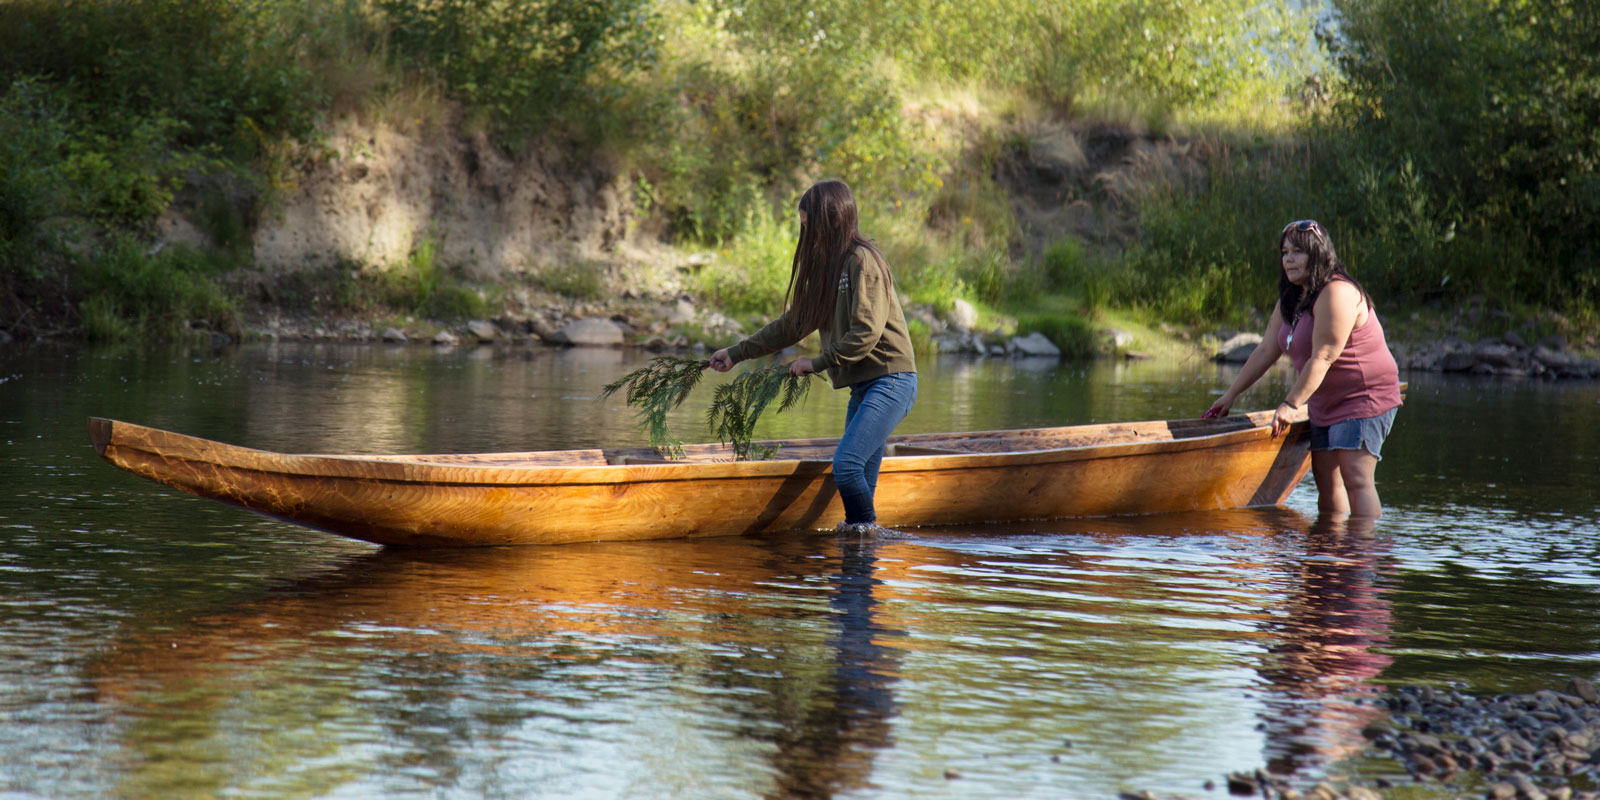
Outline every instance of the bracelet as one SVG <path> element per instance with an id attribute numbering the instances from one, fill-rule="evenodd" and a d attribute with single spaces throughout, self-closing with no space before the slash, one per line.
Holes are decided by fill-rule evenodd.
<path id="1" fill-rule="evenodd" d="M 1299 410 L 1300 407 L 1297 405 L 1292 403 L 1286 399 L 1279 404 L 1284 405 L 1289 407 L 1293 410 Z"/>

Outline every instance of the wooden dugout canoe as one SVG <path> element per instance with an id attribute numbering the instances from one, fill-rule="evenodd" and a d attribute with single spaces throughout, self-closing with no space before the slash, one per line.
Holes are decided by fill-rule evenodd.
<path id="1" fill-rule="evenodd" d="M 782 530 L 832 528 L 844 515 L 830 474 L 835 439 L 797 439 L 762 443 L 782 446 L 772 460 L 735 462 L 726 445 L 688 445 L 682 461 L 664 461 L 648 448 L 480 454 L 358 456 L 285 454 L 251 449 L 119 421 L 91 417 L 89 435 L 99 454 L 116 466 L 164 484 L 291 522 L 386 546 L 474 546 L 563 543 L 750 534 Z M 1270 436 L 1270 410 L 1212 420 L 1195 419 L 891 437 L 874 498 L 880 522 L 889 526 L 920 526 L 1279 505 L 1309 469 L 1308 428 L 1302 421 L 1279 438 Z"/>

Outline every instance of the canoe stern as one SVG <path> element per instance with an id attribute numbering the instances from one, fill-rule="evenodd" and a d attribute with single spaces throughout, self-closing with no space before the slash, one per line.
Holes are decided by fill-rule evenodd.
<path id="1" fill-rule="evenodd" d="M 91 417 L 88 421 L 88 430 L 90 441 L 99 456 L 105 457 L 106 448 L 112 437 L 114 422 L 106 418 Z"/>

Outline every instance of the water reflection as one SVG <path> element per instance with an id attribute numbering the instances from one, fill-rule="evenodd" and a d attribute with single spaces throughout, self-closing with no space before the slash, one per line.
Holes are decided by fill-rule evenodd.
<path id="1" fill-rule="evenodd" d="M 890 721 L 896 707 L 893 694 L 899 650 L 881 642 L 904 632 L 883 627 L 877 620 L 875 588 L 883 582 L 875 576 L 877 542 L 841 540 L 838 570 L 833 576 L 829 604 L 836 628 L 829 641 L 832 657 L 831 668 L 814 706 L 798 715 L 797 725 L 782 731 L 773 761 L 778 776 L 770 797 L 790 798 L 832 797 L 837 793 L 869 786 L 876 752 L 892 743 Z"/>
<path id="2" fill-rule="evenodd" d="M 763 541 L 731 538 L 661 547 L 638 544 L 427 552 L 378 551 L 210 614 L 136 620 L 88 672 L 102 703 L 124 720 L 126 787 L 167 797 L 242 783 L 266 761 L 318 759 L 317 781 L 358 770 L 368 746 L 399 747 L 435 781 L 464 772 L 484 736 L 521 738 L 532 728 L 573 741 L 614 739 L 605 729 L 624 720 L 662 718 L 663 695 L 698 695 L 708 703 L 686 727 L 702 727 L 710 752 L 729 736 L 765 763 L 772 797 L 822 797 L 868 785 L 875 751 L 889 744 L 897 650 L 884 642 L 898 635 L 877 620 L 876 544 L 812 536 Z M 677 765 L 656 765 L 646 783 L 666 772 L 706 770 L 710 753 L 669 726 L 625 736 L 632 759 L 658 746 L 694 754 Z M 594 779 L 592 758 L 551 774 L 578 786 Z M 472 710 L 484 692 L 513 702 Z M 419 720 L 421 707 L 440 712 Z"/>
<path id="3" fill-rule="evenodd" d="M 533 770 L 556 786 L 604 792 L 619 778 L 631 786 L 706 782 L 769 797 L 820 797 L 939 784 L 945 767 L 984 781 L 994 796 L 1024 796 L 1047 775 L 1097 784 L 1128 773 L 1160 777 L 1220 759 L 1247 769 L 1269 743 L 1217 700 L 1246 680 L 1252 643 L 1290 584 L 1272 572 L 1287 562 L 1299 516 L 1285 509 L 933 530 L 911 541 L 843 541 L 820 535 L 461 551 L 375 551 L 208 613 L 138 619 L 88 673 L 102 704 L 123 721 L 125 777 L 142 792 L 178 794 L 203 786 L 241 786 L 268 762 L 316 763 L 295 778 L 373 787 L 369 771 L 393 759 L 415 773 L 395 791 L 451 784 L 480 773 L 488 741 L 527 762 L 526 744 L 554 737 L 575 749 L 559 764 L 535 758 Z M 1286 699 L 1261 712 L 1286 738 L 1305 741 L 1299 704 Z M 1305 598 L 1288 604 L 1291 618 L 1311 620 L 1313 581 L 1299 580 Z M 1264 642 L 1306 639 L 1310 621 L 1289 631 L 1265 630 Z M 1300 687 L 1274 678 L 1275 692 L 1287 698 Z M 1129 735 L 1114 748 L 1101 734 L 1109 729 Z M 663 747 L 676 754 L 671 764 L 647 756 Z"/>
<path id="4" fill-rule="evenodd" d="M 1289 594 L 1266 629 L 1273 644 L 1268 649 L 1262 673 L 1271 689 L 1261 713 L 1266 733 L 1265 757 L 1269 773 L 1319 776 L 1332 764 L 1361 752 L 1366 744 L 1359 730 L 1386 712 L 1380 707 L 1364 702 L 1382 687 L 1375 681 L 1394 660 L 1381 649 L 1389 643 L 1393 612 L 1384 587 L 1388 544 L 1377 532 L 1375 520 L 1322 516 L 1305 529 L 1294 558 L 1287 561 Z"/>
<path id="5" fill-rule="evenodd" d="M 1388 512 L 1375 531 L 1313 521 L 1314 492 L 1299 490 L 1288 508 L 921 530 L 916 540 L 852 544 L 819 535 L 428 553 L 388 553 L 164 489 L 101 464 L 84 440 L 83 417 L 102 414 L 274 450 L 355 452 L 499 450 L 637 444 L 641 439 L 625 406 L 593 402 L 599 387 L 642 362 L 644 354 L 511 348 L 460 350 L 286 343 L 228 354 L 9 350 L 0 355 L 0 593 L 0 791 L 50 797 L 378 796 L 391 797 L 1107 797 L 1123 791 L 1197 795 L 1204 780 L 1265 765 L 1303 780 L 1357 770 L 1362 694 L 1375 686 L 1460 680 L 1476 691 L 1530 691 L 1594 672 L 1600 653 L 1600 539 L 1593 487 L 1600 423 L 1593 385 L 1489 382 L 1417 374 L 1383 469 Z M 1100 363 L 1045 370 L 995 360 L 930 359 L 907 433 L 1193 416 L 1232 375 L 1214 364 Z M 836 393 L 820 392 L 799 412 L 773 416 L 765 436 L 835 435 L 842 416 Z M 693 397 L 676 422 L 686 433 L 704 429 Z M 1257 407 L 1286 387 L 1264 383 Z"/>

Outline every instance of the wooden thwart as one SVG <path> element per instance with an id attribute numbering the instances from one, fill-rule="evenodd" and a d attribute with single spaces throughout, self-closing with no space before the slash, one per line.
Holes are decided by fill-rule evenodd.
<path id="1" fill-rule="evenodd" d="M 962 455 L 971 453 L 969 451 L 940 447 L 921 446 L 903 443 L 894 443 L 886 446 L 885 457 L 899 457 L 919 455 Z"/>

